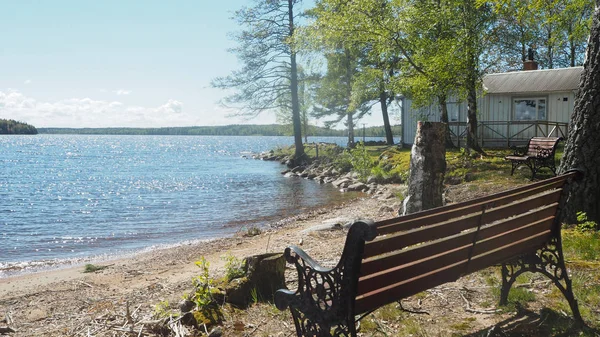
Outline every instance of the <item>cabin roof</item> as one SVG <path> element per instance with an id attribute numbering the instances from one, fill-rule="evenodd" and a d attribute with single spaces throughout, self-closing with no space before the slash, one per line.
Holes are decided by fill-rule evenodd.
<path id="1" fill-rule="evenodd" d="M 545 92 L 569 91 L 578 89 L 583 67 L 573 67 L 569 68 L 536 70 L 512 72 L 492 74 L 486 75 L 483 79 L 483 84 L 484 90 L 488 93 L 522 93 Z"/>

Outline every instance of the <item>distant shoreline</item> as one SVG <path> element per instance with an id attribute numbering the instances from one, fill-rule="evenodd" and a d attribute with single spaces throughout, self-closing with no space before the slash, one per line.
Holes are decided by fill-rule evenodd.
<path id="1" fill-rule="evenodd" d="M 149 128 L 112 127 L 106 128 L 36 128 L 40 134 L 71 134 L 94 135 L 184 135 L 207 136 L 291 136 L 290 126 L 274 124 L 265 125 L 249 124 L 247 125 L 205 126 L 173 127 Z M 308 131 L 309 137 L 342 137 L 347 136 L 347 130 L 343 130 L 329 129 L 315 126 L 311 126 Z M 356 130 L 358 136 L 374 137 L 385 137 L 385 131 L 383 126 L 377 126 Z M 392 126 L 394 134 L 400 135 L 401 125 Z"/>

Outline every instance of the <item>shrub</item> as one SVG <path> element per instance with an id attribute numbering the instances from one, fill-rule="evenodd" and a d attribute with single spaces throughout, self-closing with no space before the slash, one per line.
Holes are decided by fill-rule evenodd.
<path id="1" fill-rule="evenodd" d="M 576 227 L 578 230 L 583 232 L 588 231 L 597 231 L 599 228 L 597 223 L 593 221 L 588 220 L 587 215 L 585 212 L 578 212 L 577 215 L 577 219 L 578 223 Z"/>
<path id="2" fill-rule="evenodd" d="M 246 274 L 245 269 L 244 261 L 237 258 L 233 254 L 228 253 L 228 254 L 222 258 L 226 261 L 225 266 L 225 277 L 228 282 L 234 279 L 242 277 Z"/>
<path id="3" fill-rule="evenodd" d="M 341 154 L 335 161 L 335 166 L 342 172 L 347 172 L 352 170 L 358 174 L 360 180 L 365 181 L 369 176 L 374 165 L 373 159 L 370 156 L 363 144 L 359 143 L 356 147 L 352 149 L 348 149 Z"/>
<path id="4" fill-rule="evenodd" d="M 209 263 L 204 257 L 200 257 L 202 258 L 194 263 L 201 269 L 200 274 L 192 279 L 192 283 L 194 287 L 194 293 L 190 295 L 190 300 L 194 302 L 199 308 L 203 308 L 207 306 L 213 302 L 211 290 L 213 286 L 213 282 L 209 275 Z"/>

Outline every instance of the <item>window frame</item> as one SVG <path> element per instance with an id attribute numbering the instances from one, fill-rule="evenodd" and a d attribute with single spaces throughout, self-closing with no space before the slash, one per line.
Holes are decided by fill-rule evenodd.
<path id="1" fill-rule="evenodd" d="M 522 122 L 535 121 L 548 121 L 548 105 L 549 101 L 548 96 L 516 96 L 511 98 L 511 115 L 512 121 Z M 535 101 L 535 118 L 529 119 L 517 119 L 517 115 L 516 102 L 519 101 L 524 101 L 527 100 Z M 541 99 L 544 101 L 544 118 L 540 118 L 540 113 L 539 108 Z"/>

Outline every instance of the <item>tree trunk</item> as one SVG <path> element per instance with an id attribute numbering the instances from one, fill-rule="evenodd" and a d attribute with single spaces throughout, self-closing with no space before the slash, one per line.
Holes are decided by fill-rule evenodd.
<path id="1" fill-rule="evenodd" d="M 480 146 L 478 142 L 477 131 L 477 85 L 479 57 L 477 50 L 479 42 L 477 29 L 473 19 L 466 21 L 467 36 L 465 42 L 466 56 L 465 83 L 465 88 L 467 92 L 467 142 L 466 149 L 468 154 L 471 149 L 482 154 L 485 154 Z M 465 10 L 472 15 L 476 15 L 477 9 L 474 0 L 464 1 Z"/>
<path id="2" fill-rule="evenodd" d="M 478 141 L 477 130 L 477 106 L 476 81 L 470 78 L 467 90 L 468 90 L 467 103 L 467 152 L 472 149 L 481 154 L 485 154 L 483 150 L 480 146 Z"/>
<path id="3" fill-rule="evenodd" d="M 455 147 L 453 143 L 451 138 L 451 134 L 449 125 L 449 121 L 447 105 L 447 100 L 445 95 L 439 95 L 438 99 L 440 110 L 440 121 L 446 125 L 446 129 L 445 144 L 446 148 L 453 148 Z"/>
<path id="4" fill-rule="evenodd" d="M 286 263 L 284 256 L 280 253 L 265 253 L 244 258 L 244 276 L 230 281 L 225 287 L 225 302 L 233 304 L 242 307 L 246 307 L 254 301 L 267 302 L 272 302 L 276 291 L 285 287 L 285 277 L 284 275 Z"/>
<path id="5" fill-rule="evenodd" d="M 298 81 L 297 72 L 296 53 L 293 46 L 290 46 L 291 49 L 290 54 L 291 78 L 290 82 L 292 105 L 292 115 L 294 135 L 295 152 L 294 159 L 295 165 L 297 165 L 306 159 L 302 139 L 302 133 L 299 103 L 298 96 Z M 289 24 L 290 38 L 293 36 L 295 27 L 294 25 L 293 4 L 293 0 L 288 0 L 288 10 Z"/>
<path id="6" fill-rule="evenodd" d="M 346 59 L 346 72 L 345 79 L 347 87 L 347 96 L 349 100 L 352 93 L 352 84 L 353 74 L 354 70 L 352 66 L 352 57 L 349 49 L 345 48 L 344 51 Z M 350 111 L 348 106 L 347 116 L 348 138 L 348 143 L 346 147 L 353 148 L 355 144 L 354 139 L 354 124 L 353 117 L 354 111 Z"/>
<path id="7" fill-rule="evenodd" d="M 596 7 L 593 17 L 593 21 L 584 68 L 580 83 L 580 89 L 577 93 L 574 110 L 570 122 L 569 131 L 564 153 L 559 170 L 561 173 L 573 168 L 583 169 L 585 175 L 581 180 L 571 183 L 561 215 L 563 221 L 571 223 L 575 222 L 577 212 L 581 211 L 586 212 L 588 219 L 600 223 L 600 172 L 600 42 L 600 0 L 596 0 Z"/>
<path id="8" fill-rule="evenodd" d="M 355 143 L 354 140 L 354 129 L 353 114 L 352 112 L 348 112 L 347 117 L 348 137 L 348 142 L 347 147 L 352 148 L 353 148 Z"/>
<path id="9" fill-rule="evenodd" d="M 413 213 L 437 207 L 443 206 L 443 184 L 446 167 L 445 154 L 445 140 L 446 126 L 441 123 L 419 121 L 413 146 L 411 151 L 410 168 L 408 183 L 408 195 L 404 202 L 404 215 Z"/>
<path id="10" fill-rule="evenodd" d="M 385 90 L 383 78 L 380 83 L 380 89 L 379 87 L 380 94 L 379 96 L 384 125 L 384 128 L 386 137 L 386 141 L 387 145 L 394 145 L 393 135 L 391 127 L 389 120 L 388 108 L 387 104 L 388 96 Z"/>

